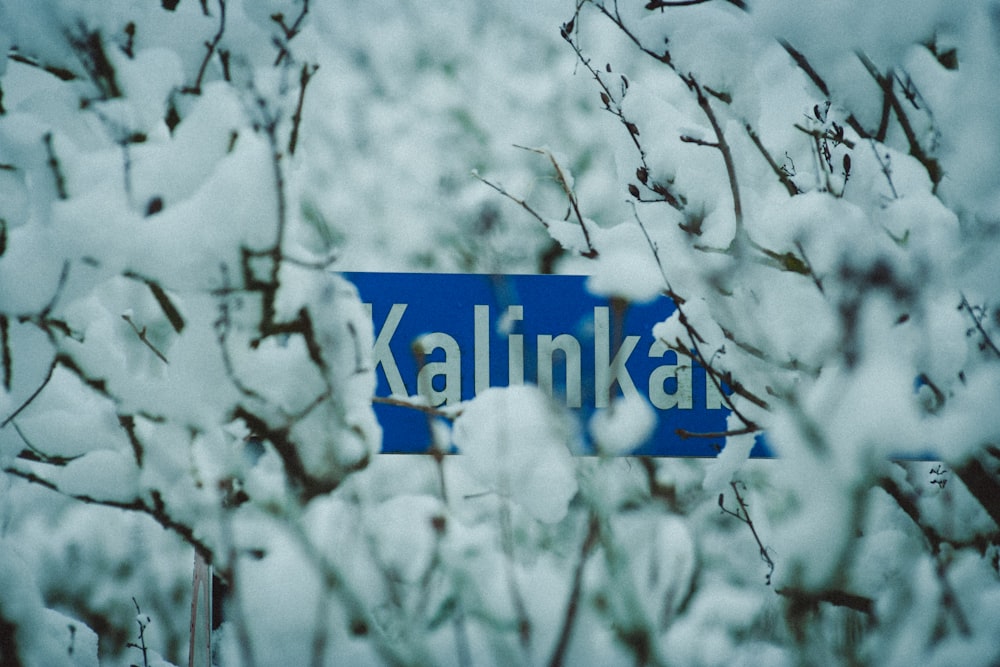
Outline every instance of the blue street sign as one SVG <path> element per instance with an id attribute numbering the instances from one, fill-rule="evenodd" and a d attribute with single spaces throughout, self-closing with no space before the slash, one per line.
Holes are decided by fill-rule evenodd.
<path id="1" fill-rule="evenodd" d="M 344 275 L 357 286 L 362 300 L 371 310 L 375 334 L 374 355 L 378 397 L 408 398 L 418 396 L 428 405 L 447 409 L 474 397 L 487 388 L 526 383 L 535 384 L 581 416 L 580 454 L 596 451 L 586 435 L 586 423 L 596 410 L 606 409 L 615 396 L 639 393 L 652 405 L 659 421 L 649 440 L 631 453 L 637 455 L 714 457 L 724 443 L 721 437 L 682 437 L 679 433 L 720 433 L 726 430 L 727 409 L 721 394 L 699 365 L 679 356 L 651 335 L 653 325 L 668 318 L 675 306 L 665 297 L 648 304 L 619 305 L 588 293 L 582 276 L 379 273 L 349 273 Z M 383 453 L 416 453 L 428 451 L 431 441 L 428 416 L 417 409 L 378 402 L 375 409 L 384 432 Z M 770 456 L 765 445 L 759 439 L 752 456 Z"/>

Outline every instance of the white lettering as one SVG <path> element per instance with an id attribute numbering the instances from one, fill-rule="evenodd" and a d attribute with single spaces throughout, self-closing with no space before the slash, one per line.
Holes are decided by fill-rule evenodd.
<path id="1" fill-rule="evenodd" d="M 391 394 L 401 396 L 409 396 L 408 391 L 400 373 L 390 345 L 391 340 L 398 326 L 407 307 L 407 304 L 393 304 L 387 317 L 376 337 L 373 349 L 373 360 L 376 368 L 381 365 L 389 385 Z M 368 312 L 369 316 L 373 318 L 372 309 L 372 304 L 364 304 Z"/>
<path id="2" fill-rule="evenodd" d="M 490 317 L 488 305 L 474 305 L 474 392 L 478 395 L 490 386 Z"/>
<path id="3" fill-rule="evenodd" d="M 538 335 L 537 340 L 537 385 L 551 396 L 553 395 L 553 377 L 554 353 L 558 350 L 562 351 L 565 357 L 566 375 L 566 382 L 565 387 L 567 406 L 573 408 L 581 407 L 581 354 L 580 343 L 572 336 L 568 334 L 561 334 L 554 338 L 549 335 Z"/>
<path id="4" fill-rule="evenodd" d="M 649 400 L 657 408 L 665 410 L 676 407 L 682 410 L 690 410 L 693 406 L 692 369 L 690 365 L 681 365 L 665 364 L 654 369 L 649 378 Z M 648 354 L 649 358 L 661 358 L 670 348 L 661 340 L 656 340 L 649 348 Z M 668 379 L 676 379 L 676 389 L 672 392 L 667 391 L 665 385 Z"/>
<path id="5" fill-rule="evenodd" d="M 640 336 L 625 336 L 618 350 L 610 360 L 610 315 L 608 307 L 594 307 L 595 370 L 595 404 L 598 408 L 609 407 L 613 387 L 616 381 L 625 396 L 637 396 L 638 392 L 626 367 L 626 362 L 640 340 Z"/>
<path id="6" fill-rule="evenodd" d="M 523 334 L 508 334 L 508 386 L 524 385 L 524 357 Z M 509 328 L 513 328 L 513 322 L 523 320 L 523 306 L 517 305 L 507 307 L 506 323 Z"/>
<path id="7" fill-rule="evenodd" d="M 415 346 L 418 351 L 425 355 L 436 349 L 444 349 L 445 357 L 443 361 L 424 362 L 417 375 L 417 391 L 419 395 L 426 397 L 432 406 L 438 406 L 444 403 L 451 405 L 461 402 L 461 354 L 457 341 L 449 335 L 438 332 L 424 335 L 417 340 Z M 443 378 L 443 385 L 440 389 L 435 387 L 434 379 L 439 376 Z"/>

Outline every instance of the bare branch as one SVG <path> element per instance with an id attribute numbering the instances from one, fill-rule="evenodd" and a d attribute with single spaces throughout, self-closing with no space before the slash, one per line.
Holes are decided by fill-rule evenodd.
<path id="1" fill-rule="evenodd" d="M 769 569 L 765 579 L 768 586 L 771 584 L 771 578 L 775 568 L 775 564 L 768 551 L 762 542 L 758 533 L 749 514 L 747 506 L 739 490 L 739 483 L 734 481 L 729 483 L 735 495 L 737 502 L 737 507 L 734 511 L 729 509 L 725 506 L 725 502 L 724 494 L 720 493 L 718 499 L 718 504 L 723 513 L 727 514 L 736 518 L 746 524 L 749 528 L 758 546 L 761 559 L 766 563 Z"/>
<path id="2" fill-rule="evenodd" d="M 148 339 L 146 327 L 139 328 L 132 319 L 130 315 L 126 313 L 121 316 L 131 327 L 141 341 L 165 364 L 169 364 L 168 360 L 160 350 Z"/>
<path id="3" fill-rule="evenodd" d="M 683 440 L 694 438 L 703 439 L 722 439 L 733 436 L 745 435 L 760 432 L 761 428 L 756 425 L 752 425 L 739 429 L 717 432 L 694 432 L 679 428 L 674 431 Z"/>
<path id="4" fill-rule="evenodd" d="M 590 555 L 598 542 L 600 523 L 596 514 L 591 513 L 588 523 L 587 533 L 581 546 L 573 577 L 569 598 L 566 605 L 566 610 L 559 636 L 554 650 L 549 662 L 549 667 L 559 667 L 563 665 L 579 609 L 580 598 L 582 594 L 584 570 Z"/>
<path id="5" fill-rule="evenodd" d="M 589 233 L 582 215 L 579 208 L 577 198 L 568 181 L 568 178 L 553 154 L 549 151 L 545 149 L 532 148 L 515 145 L 518 148 L 543 155 L 547 157 L 551 163 L 556 173 L 557 179 L 569 201 L 572 209 L 583 234 L 584 240 L 588 249 L 587 253 L 580 253 L 587 257 L 596 257 L 597 253 L 591 242 Z"/>
<path id="6" fill-rule="evenodd" d="M 994 343 L 982 324 L 982 317 L 978 316 L 964 294 L 963 293 L 960 307 L 965 310 L 973 321 L 976 329 L 978 330 L 982 338 L 982 345 L 984 349 L 990 349 L 1000 358 L 1000 348 Z"/>
<path id="7" fill-rule="evenodd" d="M 12 60 L 19 63 L 40 69 L 54 76 L 62 81 L 72 81 L 80 78 L 77 74 L 66 68 L 61 67 L 41 62 L 34 58 L 23 55 L 16 52 L 9 53 L 7 57 Z"/>
<path id="8" fill-rule="evenodd" d="M 194 83 L 190 86 L 183 88 L 182 92 L 189 94 L 200 95 L 203 79 L 209 62 L 215 53 L 225 31 L 226 17 L 226 0 L 217 0 L 219 8 L 219 26 L 217 31 L 211 40 L 205 43 L 206 53 L 201 63 Z M 207 0 L 202 0 L 202 5 L 205 15 L 208 15 L 207 6 Z"/>
<path id="9" fill-rule="evenodd" d="M 36 473 L 12 466 L 2 468 L 3 472 L 46 488 L 83 503 L 139 512 L 149 515 L 164 528 L 178 535 L 188 543 L 210 563 L 214 560 L 214 553 L 209 544 L 197 536 L 194 529 L 170 516 L 159 491 L 154 490 L 150 492 L 151 504 L 139 498 L 129 502 L 100 499 L 84 494 L 71 494 L 63 492 L 55 483 L 36 474 Z"/>
<path id="10" fill-rule="evenodd" d="M 54 151 L 51 132 L 46 132 L 43 136 L 43 141 L 45 146 L 47 157 L 47 161 L 53 176 L 57 195 L 60 200 L 66 200 L 68 196 L 65 179 L 58 159 Z"/>
<path id="11" fill-rule="evenodd" d="M 523 199 L 512 194 L 502 186 L 487 179 L 481 176 L 476 170 L 471 173 L 474 177 L 520 206 L 530 214 L 547 230 L 550 228 L 550 223 L 536 211 Z M 589 236 L 587 236 L 586 228 L 581 221 L 581 226 L 584 231 L 585 237 L 588 247 L 588 251 L 580 251 L 581 256 L 592 258 L 597 256 L 597 251 L 589 245 Z"/>
<path id="12" fill-rule="evenodd" d="M 45 377 L 40 384 L 25 401 L 0 423 L 0 428 L 6 427 L 10 423 L 25 409 L 31 404 L 44 389 L 52 378 L 55 369 L 58 364 L 58 360 L 53 360 L 49 367 Z"/>
<path id="13" fill-rule="evenodd" d="M 943 171 L 939 162 L 922 147 L 918 139 L 907 114 L 894 90 L 894 81 L 896 77 L 891 71 L 888 75 L 881 74 L 874 63 L 864 53 L 857 53 L 858 57 L 874 80 L 878 83 L 890 105 L 907 140 L 909 148 L 909 154 L 924 166 L 933 184 L 931 191 L 935 191 L 943 176 Z"/>
<path id="14" fill-rule="evenodd" d="M 876 601 L 871 598 L 838 590 L 829 590 L 817 592 L 809 592 L 797 589 L 785 587 L 774 591 L 778 594 L 790 599 L 793 605 L 798 609 L 812 608 L 821 603 L 825 603 L 854 610 L 874 618 Z"/>
<path id="15" fill-rule="evenodd" d="M 9 393 L 12 387 L 13 369 L 13 361 L 11 353 L 10 344 L 9 319 L 5 314 L 0 313 L 0 370 L 2 370 L 2 376 L 0 376 L 0 383 L 4 389 Z"/>
<path id="16" fill-rule="evenodd" d="M 280 65 L 289 52 L 287 47 L 288 43 L 300 32 L 302 23 L 309 11 L 309 0 L 302 0 L 302 10 L 291 26 L 285 24 L 283 14 L 279 13 L 273 14 L 270 18 L 282 29 L 284 42 L 280 45 L 280 49 L 273 66 Z"/>
<path id="17" fill-rule="evenodd" d="M 301 122 L 305 95 L 307 86 L 312 76 L 318 69 L 318 65 L 303 64 L 300 74 L 300 85 L 298 101 L 296 107 L 292 120 L 293 123 L 289 143 L 288 151 L 290 155 L 294 155 L 297 145 Z"/>
<path id="18" fill-rule="evenodd" d="M 372 396 L 371 401 L 373 403 L 405 408 L 421 412 L 434 417 L 439 417 L 451 420 L 455 419 L 462 414 L 460 410 L 443 410 L 426 404 L 411 400 L 399 398 Z"/>
<path id="19" fill-rule="evenodd" d="M 829 140 L 839 144 L 842 144 L 849 149 L 853 149 L 855 146 L 854 142 L 844 137 L 842 133 L 838 134 L 828 129 L 823 131 L 815 129 L 810 129 L 798 124 L 794 124 L 795 129 L 803 133 L 811 136 L 819 140 Z"/>
<path id="20" fill-rule="evenodd" d="M 729 145 L 716 115 L 711 105 L 694 76 L 689 74 L 681 78 L 695 94 L 699 106 L 702 110 L 712 127 L 716 138 L 715 144 L 704 144 L 718 149 L 722 155 L 726 169 L 732 198 L 735 223 L 734 237 L 730 244 L 729 249 L 738 253 L 744 243 L 748 239 L 744 226 L 742 204 L 734 159 Z"/>

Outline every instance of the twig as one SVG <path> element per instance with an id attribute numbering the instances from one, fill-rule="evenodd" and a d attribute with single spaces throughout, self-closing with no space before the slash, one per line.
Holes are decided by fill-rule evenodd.
<path id="1" fill-rule="evenodd" d="M 889 156 L 887 153 L 884 160 L 879 150 L 874 139 L 870 139 L 869 142 L 876 159 L 880 166 L 882 172 L 886 179 L 893 197 L 893 199 L 898 199 L 899 196 L 892 179 L 891 167 L 889 161 Z"/>
<path id="2" fill-rule="evenodd" d="M 292 117 L 293 123 L 289 141 L 289 154 L 294 155 L 297 145 L 302 117 L 302 113 L 305 95 L 307 86 L 313 74 L 318 70 L 319 66 L 315 65 L 303 64 L 300 74 L 300 86 L 298 99 L 295 112 Z"/>
<path id="3" fill-rule="evenodd" d="M 694 353 L 684 347 L 678 339 L 675 347 L 664 341 L 669 348 L 686 356 L 697 363 L 705 369 L 709 380 L 715 384 L 716 388 L 729 408 L 744 424 L 746 428 L 758 429 L 757 425 L 745 417 L 735 406 L 732 400 L 722 389 L 722 382 L 719 377 L 720 373 L 705 361 L 698 348 L 698 343 L 705 341 L 691 324 L 683 310 L 685 300 L 673 290 L 667 277 L 659 253 L 658 247 L 651 237 L 633 205 L 634 216 L 656 261 L 666 288 L 666 294 L 673 302 L 679 314 L 680 321 L 687 331 Z M 736 393 L 764 409 L 768 409 L 767 403 L 751 393 L 738 383 L 733 382 L 731 377 L 725 381 Z"/>
<path id="4" fill-rule="evenodd" d="M 77 74 L 66 68 L 43 63 L 35 59 L 16 52 L 12 52 L 7 56 L 10 60 L 32 67 L 40 69 L 54 76 L 62 81 L 72 81 L 80 78 Z"/>
<path id="5" fill-rule="evenodd" d="M 46 132 L 43 136 L 43 140 L 47 155 L 47 162 L 53 175 L 57 196 L 61 200 L 66 200 L 68 196 L 65 179 L 53 147 L 53 137 L 51 132 Z"/>
<path id="6" fill-rule="evenodd" d="M 932 157 L 920 144 L 912 125 L 899 99 L 894 90 L 894 74 L 882 75 L 872 61 L 864 53 L 858 53 L 858 57 L 869 73 L 882 90 L 885 98 L 889 103 L 908 142 L 910 155 L 923 165 L 932 182 L 932 193 L 936 190 L 943 177 L 943 171 L 937 159 Z"/>
<path id="7" fill-rule="evenodd" d="M 282 61 L 288 53 L 287 44 L 298 34 L 301 29 L 301 25 L 309 11 L 309 0 L 302 0 L 302 9 L 299 15 L 290 27 L 284 23 L 284 16 L 280 13 L 273 14 L 271 18 L 282 30 L 285 42 L 280 45 L 280 49 L 273 66 L 280 65 Z"/>
<path id="8" fill-rule="evenodd" d="M 669 51 L 664 50 L 664 53 L 658 53 L 646 47 L 632 31 L 626 27 L 618 11 L 616 2 L 614 12 L 610 11 L 603 3 L 595 5 L 599 11 L 612 21 L 640 50 L 656 60 L 666 65 L 676 72 L 676 67 L 672 64 Z"/>
<path id="9" fill-rule="evenodd" d="M 842 144 L 849 149 L 853 149 L 856 145 L 853 141 L 843 136 L 843 133 L 837 133 L 828 129 L 822 131 L 815 129 L 809 129 L 797 123 L 793 125 L 796 130 L 820 140 L 828 140 L 833 141 L 838 144 Z M 837 124 L 834 125 L 842 130 L 844 129 Z"/>
<path id="10" fill-rule="evenodd" d="M 45 377 L 37 388 L 9 415 L 0 424 L 0 428 L 6 427 L 10 423 L 25 409 L 31 404 L 44 389 L 52 378 L 53 374 L 58 363 L 57 359 L 52 361 Z"/>
<path id="11" fill-rule="evenodd" d="M 597 251 L 593 246 L 583 217 L 579 208 L 577 198 L 569 184 L 567 176 L 552 153 L 545 149 L 531 148 L 523 146 L 515 145 L 518 148 L 543 155 L 547 157 L 551 163 L 556 173 L 557 179 L 569 201 L 572 209 L 583 234 L 584 240 L 587 247 L 587 252 L 581 254 L 586 257 L 592 258 L 597 256 Z"/>
<path id="12" fill-rule="evenodd" d="M 10 345 L 9 320 L 6 314 L 0 313 L 0 368 L 2 368 L 2 386 L 9 393 L 12 387 L 13 363 Z M 3 248 L 2 237 L 0 237 L 0 256 L 3 252 Z M 4 222 L 0 221 L 0 233 L 4 230 L 3 223 Z"/>
<path id="13" fill-rule="evenodd" d="M 186 322 L 180 312 L 170 299 L 163 288 L 155 280 L 145 280 L 145 282 L 176 333 L 182 333 Z"/>
<path id="14" fill-rule="evenodd" d="M 516 576 L 513 527 L 509 501 L 505 498 L 501 498 L 500 505 L 501 538 L 508 589 L 514 608 L 517 619 L 517 627 L 519 642 L 526 661 L 531 652 L 532 624 Z"/>
<path id="15" fill-rule="evenodd" d="M 137 617 L 136 621 L 139 629 L 138 632 L 139 644 L 130 641 L 127 646 L 131 648 L 135 648 L 141 650 L 143 661 L 143 667 L 149 667 L 147 647 L 145 641 L 144 635 L 146 628 L 150 622 L 149 616 L 147 615 L 144 622 L 141 617 L 141 610 L 135 598 L 131 597 L 137 612 Z"/>
<path id="16" fill-rule="evenodd" d="M 206 53 L 200 65 L 194 84 L 182 89 L 182 93 L 200 95 L 202 82 L 209 62 L 216 50 L 225 30 L 226 16 L 226 0 L 218 0 L 219 10 L 219 26 L 217 31 L 211 41 L 205 42 Z M 202 6 L 206 15 L 208 15 L 206 0 L 202 0 Z"/>
<path id="17" fill-rule="evenodd" d="M 452 420 L 456 419 L 461 414 L 461 410 L 442 410 L 438 408 L 408 400 L 399 398 L 373 396 L 370 400 L 374 403 L 406 408 L 422 412 L 434 417 L 440 417 Z"/>
<path id="18" fill-rule="evenodd" d="M 809 592 L 787 587 L 774 591 L 778 594 L 788 598 L 800 609 L 814 606 L 821 602 L 858 611 L 874 618 L 875 608 L 875 602 L 872 598 L 837 590 L 831 590 L 816 592 Z"/>
<path id="19" fill-rule="evenodd" d="M 976 329 L 978 330 L 983 340 L 982 344 L 984 349 L 989 348 L 1000 358 L 1000 348 L 994 343 L 982 324 L 982 318 L 977 316 L 973 308 L 963 293 L 962 295 L 962 301 L 960 305 L 969 315 L 973 321 Z"/>
<path id="20" fill-rule="evenodd" d="M 591 513 L 588 525 L 588 530 L 580 549 L 578 560 L 574 571 L 570 595 L 567 602 L 565 615 L 557 643 L 549 662 L 549 667 L 559 667 L 563 665 L 579 609 L 579 602 L 582 594 L 584 569 L 591 553 L 598 540 L 600 523 L 596 513 Z"/>
<path id="21" fill-rule="evenodd" d="M 694 76 L 689 74 L 680 77 L 695 94 L 697 102 L 711 125 L 717 141 L 713 144 L 707 143 L 703 144 L 718 149 L 722 155 L 726 169 L 732 198 L 735 223 L 734 237 L 728 249 L 739 253 L 747 236 L 744 228 L 742 204 L 735 163 L 732 152 L 716 115 L 711 105 Z"/>
<path id="22" fill-rule="evenodd" d="M 660 182 L 649 183 L 649 165 L 646 158 L 646 153 L 639 139 L 640 133 L 636 124 L 625 117 L 619 100 L 605 82 L 599 71 L 593 67 L 571 35 L 571 30 L 566 29 L 577 19 L 575 18 L 563 27 L 562 36 L 573 49 L 580 63 L 584 65 L 601 88 L 600 96 L 606 110 L 616 116 L 627 130 L 630 138 L 638 153 L 641 166 L 636 172 L 643 186 L 657 194 L 661 199 L 644 199 L 639 196 L 637 186 L 632 185 L 629 189 L 634 198 L 642 202 L 665 202 L 677 211 L 683 210 L 685 201 L 682 196 L 673 193 Z M 637 39 L 629 33 L 619 19 L 615 19 L 604 7 L 599 5 L 599 9 L 608 16 L 642 48 Z M 672 68 L 668 53 L 659 56 L 648 50 L 646 52 Z M 627 87 L 627 80 L 622 77 L 623 86 Z M 611 72 L 609 64 L 607 71 Z"/>
<path id="23" fill-rule="evenodd" d="M 749 515 L 747 506 L 739 491 L 738 482 L 732 481 L 730 485 L 734 492 L 738 505 L 737 510 L 730 510 L 725 505 L 724 493 L 720 493 L 718 499 L 718 504 L 723 513 L 727 514 L 734 517 L 747 525 L 750 529 L 759 549 L 759 554 L 761 558 L 768 566 L 768 572 L 766 575 L 766 583 L 769 587 L 771 583 L 771 578 L 775 568 L 775 564 L 770 555 L 767 549 L 763 544 Z"/>
<path id="24" fill-rule="evenodd" d="M 165 356 L 149 339 L 147 335 L 147 329 L 145 326 L 140 329 L 132 319 L 128 313 L 122 315 L 122 319 L 128 323 L 141 341 L 165 364 L 169 364 L 168 360 Z"/>
<path id="25" fill-rule="evenodd" d="M 165 504 L 159 491 L 155 490 L 150 491 L 151 503 L 142 499 L 137 499 L 127 502 L 101 499 L 85 494 L 71 494 L 63 491 L 53 482 L 30 471 L 12 466 L 4 466 L 3 472 L 49 489 L 67 497 L 84 503 L 146 513 L 164 528 L 175 533 L 192 546 L 210 562 L 213 558 L 213 552 L 206 542 L 196 535 L 193 528 L 171 517 L 167 512 Z"/>
<path id="26" fill-rule="evenodd" d="M 719 439 L 734 436 L 744 435 L 758 432 L 761 430 L 759 426 L 753 424 L 740 429 L 717 432 L 694 432 L 679 428 L 674 431 L 683 440 L 694 438 L 702 439 Z"/>
<path id="27" fill-rule="evenodd" d="M 62 467 L 68 465 L 70 462 L 83 456 L 83 454 L 79 454 L 74 456 L 53 456 L 47 454 L 33 444 L 26 436 L 16 421 L 11 421 L 11 425 L 17 434 L 25 444 L 28 449 L 20 452 L 16 457 L 20 459 L 51 465 Z"/>
<path id="28" fill-rule="evenodd" d="M 524 209 L 531 215 L 547 230 L 550 228 L 550 223 L 529 205 L 525 200 L 514 195 L 505 189 L 503 186 L 493 182 L 481 176 L 475 169 L 472 173 L 473 177 L 485 184 Z"/>

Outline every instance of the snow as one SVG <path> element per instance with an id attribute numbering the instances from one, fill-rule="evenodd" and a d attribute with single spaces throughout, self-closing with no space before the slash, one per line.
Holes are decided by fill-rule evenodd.
<path id="1" fill-rule="evenodd" d="M 258 664 L 550 664 L 568 619 L 564 664 L 663 662 L 683 664 L 995 664 L 998 610 L 995 446 L 1000 436 L 996 150 L 1000 137 L 996 11 L 988 1 L 957 5 L 839 0 L 806 7 L 786 1 L 665 7 L 443 2 L 351 7 L 298 0 L 229 1 L 218 46 L 222 5 L 61 1 L 0 7 L 0 322 L 0 621 L 25 665 L 137 664 L 136 620 L 144 620 L 151 664 L 185 664 L 193 546 L 236 583 L 216 644 L 226 665 L 250 651 Z M 668 413 L 633 395 L 617 400 L 585 425 L 602 456 L 578 459 L 579 422 L 532 386 L 489 389 L 433 418 L 438 457 L 379 456 L 381 428 L 372 409 L 371 321 L 349 282 L 333 272 L 352 270 L 584 273 L 595 296 L 640 303 L 672 295 L 680 309 L 651 331 L 660 341 L 692 351 L 735 391 L 719 456 L 710 460 L 638 460 L 627 456 Z M 780 458 L 765 463 L 747 460 L 761 432 Z M 830 603 L 837 595 L 859 596 L 876 616 Z M 966 474 L 974 460 L 988 472 L 979 483 Z M 468 174 L 506 186 L 507 199 Z M 558 31 L 572 17 L 571 46 Z M 908 460 L 931 451 L 941 462 Z"/>
<path id="2" fill-rule="evenodd" d="M 595 412 L 589 423 L 589 430 L 600 454 L 613 455 L 627 454 L 645 442 L 656 427 L 657 415 L 645 398 L 638 394 L 629 394 L 615 401 L 608 408 Z"/>
<path id="3" fill-rule="evenodd" d="M 499 494 L 512 500 L 533 516 L 548 523 L 559 522 L 566 514 L 569 503 L 578 491 L 570 448 L 572 433 L 568 416 L 561 413 L 537 387 L 525 385 L 506 388 L 489 388 L 467 403 L 454 425 L 453 440 L 467 469 L 485 485 L 484 492 Z"/>

